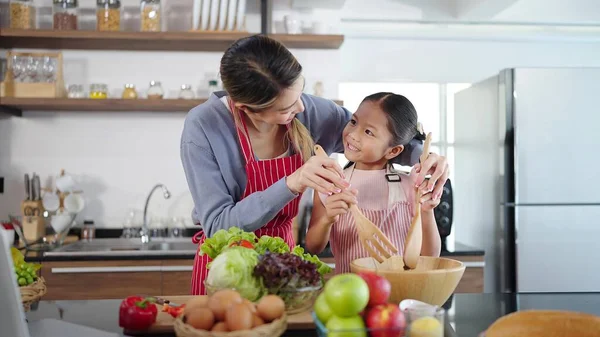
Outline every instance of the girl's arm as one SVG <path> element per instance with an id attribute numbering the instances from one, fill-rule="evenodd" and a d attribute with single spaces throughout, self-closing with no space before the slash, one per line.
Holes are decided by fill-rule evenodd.
<path id="1" fill-rule="evenodd" d="M 441 240 L 435 218 L 433 209 L 430 209 L 421 211 L 422 227 L 422 232 L 423 238 L 421 252 L 421 256 L 428 256 L 439 257 L 441 250 Z M 426 203 L 430 201 L 426 201 Z"/>
<path id="2" fill-rule="evenodd" d="M 308 231 L 306 237 L 306 247 L 311 253 L 316 254 L 320 253 L 326 246 L 329 241 L 330 234 L 332 226 L 338 221 L 340 215 L 347 213 L 351 204 L 357 204 L 356 196 L 358 192 L 356 189 L 347 189 L 340 193 L 334 194 L 322 199 L 320 194 L 316 192 L 314 194 L 313 208 Z"/>
<path id="3" fill-rule="evenodd" d="M 318 192 L 314 192 L 314 196 L 312 212 L 308 230 L 306 236 L 306 249 L 313 254 L 317 254 L 321 253 L 328 243 L 331 229 L 334 222 L 327 215 L 327 211 L 320 198 Z"/>

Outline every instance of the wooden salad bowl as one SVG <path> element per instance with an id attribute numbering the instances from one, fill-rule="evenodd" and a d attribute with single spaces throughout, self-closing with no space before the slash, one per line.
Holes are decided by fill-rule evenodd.
<path id="1" fill-rule="evenodd" d="M 353 273 L 365 271 L 373 272 L 386 278 L 391 284 L 391 289 L 390 302 L 397 303 L 405 299 L 413 299 L 434 305 L 440 306 L 445 303 L 455 290 L 463 275 L 465 270 L 465 266 L 462 262 L 446 258 L 421 256 L 415 269 L 404 270 L 403 256 L 393 256 L 381 263 L 370 257 L 358 259 L 351 262 L 350 268 Z"/>

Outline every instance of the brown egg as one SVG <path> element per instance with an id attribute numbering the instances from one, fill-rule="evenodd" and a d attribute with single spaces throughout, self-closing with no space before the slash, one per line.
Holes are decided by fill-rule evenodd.
<path id="1" fill-rule="evenodd" d="M 193 309 L 198 308 L 204 308 L 208 307 L 209 296 L 195 296 L 189 300 L 185 303 L 184 312 L 185 315 Z"/>
<path id="2" fill-rule="evenodd" d="M 226 326 L 229 331 L 248 330 L 252 328 L 253 324 L 253 315 L 247 305 L 243 303 L 237 303 L 229 307 L 226 312 L 225 319 Z"/>
<path id="3" fill-rule="evenodd" d="M 260 300 L 257 306 L 257 312 L 260 317 L 266 322 L 270 322 L 282 316 L 285 310 L 285 304 L 283 300 L 279 296 L 273 295 L 267 295 Z"/>
<path id="4" fill-rule="evenodd" d="M 213 313 L 217 321 L 223 321 L 225 317 L 225 312 L 231 305 L 243 302 L 242 301 L 242 298 L 239 293 L 233 290 L 220 290 L 211 296 L 208 302 L 208 307 Z"/>
<path id="5" fill-rule="evenodd" d="M 261 325 L 265 324 L 264 320 L 257 315 L 255 315 L 257 314 L 253 315 L 253 328 Z"/>
<path id="6" fill-rule="evenodd" d="M 217 322 L 213 327 L 211 331 L 216 332 L 228 332 L 226 324 L 223 322 Z"/>
<path id="7" fill-rule="evenodd" d="M 242 301 L 242 303 L 246 304 L 252 313 L 255 314 L 256 312 L 256 305 L 250 301 L 244 298 Z"/>
<path id="8" fill-rule="evenodd" d="M 211 310 L 207 308 L 196 308 L 189 311 L 185 316 L 185 323 L 190 325 L 196 329 L 203 330 L 211 330 L 214 324 L 214 316 Z"/>

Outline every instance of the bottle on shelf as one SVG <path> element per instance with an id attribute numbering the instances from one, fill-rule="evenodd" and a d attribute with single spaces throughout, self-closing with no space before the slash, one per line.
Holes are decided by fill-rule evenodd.
<path id="1" fill-rule="evenodd" d="M 179 98 L 182 99 L 194 99 L 195 97 L 195 95 L 193 91 L 192 90 L 192 86 L 189 84 L 183 84 L 179 93 Z"/>
<path id="2" fill-rule="evenodd" d="M 144 32 L 156 32 L 161 31 L 161 4 L 160 0 L 141 0 L 140 6 L 141 14 L 141 25 L 140 30 Z"/>
<path id="3" fill-rule="evenodd" d="M 18 29 L 35 29 L 35 16 L 36 16 L 34 4 L 32 0 L 10 0 L 10 27 Z"/>
<path id="4" fill-rule="evenodd" d="M 96 26 L 98 31 L 119 31 L 121 27 L 121 0 L 97 0 L 96 14 L 97 20 L 97 24 Z"/>
<path id="5" fill-rule="evenodd" d="M 123 90 L 122 97 L 124 99 L 137 99 L 138 97 L 138 95 L 136 91 L 135 86 L 134 84 L 125 84 L 125 89 Z"/>
<path id="6" fill-rule="evenodd" d="M 53 30 L 78 30 L 78 0 L 53 0 Z"/>
<path id="7" fill-rule="evenodd" d="M 150 99 L 162 99 L 164 94 L 163 87 L 162 89 L 161 82 L 152 80 L 150 83 L 150 86 L 147 91 L 147 98 Z"/>

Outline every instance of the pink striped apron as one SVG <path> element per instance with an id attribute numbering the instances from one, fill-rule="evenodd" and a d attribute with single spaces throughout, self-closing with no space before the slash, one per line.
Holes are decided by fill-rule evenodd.
<path id="1" fill-rule="evenodd" d="M 288 176 L 303 165 L 303 161 L 300 153 L 285 157 L 266 160 L 256 160 L 248 134 L 248 130 L 244 118 L 240 118 L 244 128 L 245 134 L 238 127 L 236 129 L 242 151 L 246 164 L 247 184 L 242 199 L 255 192 L 262 191 L 278 181 L 282 178 Z M 295 245 L 292 232 L 292 222 L 294 217 L 298 214 L 299 204 L 301 198 L 301 194 L 289 203 L 270 221 L 266 225 L 255 231 L 256 236 L 268 235 L 274 237 L 281 237 L 292 249 Z M 196 254 L 193 268 L 191 284 L 191 291 L 192 295 L 206 295 L 204 283 L 208 273 L 206 266 L 210 261 L 210 258 L 206 255 L 201 256 Z M 193 242 L 198 244 L 198 250 L 206 237 L 201 229 L 193 238 Z M 230 100 L 229 104 L 230 112 L 237 113 L 242 117 L 240 112 L 236 109 Z"/>
<path id="2" fill-rule="evenodd" d="M 367 218 L 380 228 L 382 231 L 399 250 L 401 253 L 403 250 L 404 243 L 412 218 L 412 206 L 409 201 L 411 196 L 405 191 L 410 191 L 410 183 L 408 177 L 400 177 L 400 175 L 392 172 L 388 169 L 387 173 L 388 179 L 388 204 L 376 209 L 359 208 Z M 353 260 L 370 256 L 361 243 L 356 230 L 353 216 L 349 213 L 340 215 L 338 222 L 333 225 L 330 236 L 330 242 L 335 261 L 335 273 L 350 273 L 350 264 Z M 354 165 L 344 171 L 350 182 L 354 171 Z"/>

